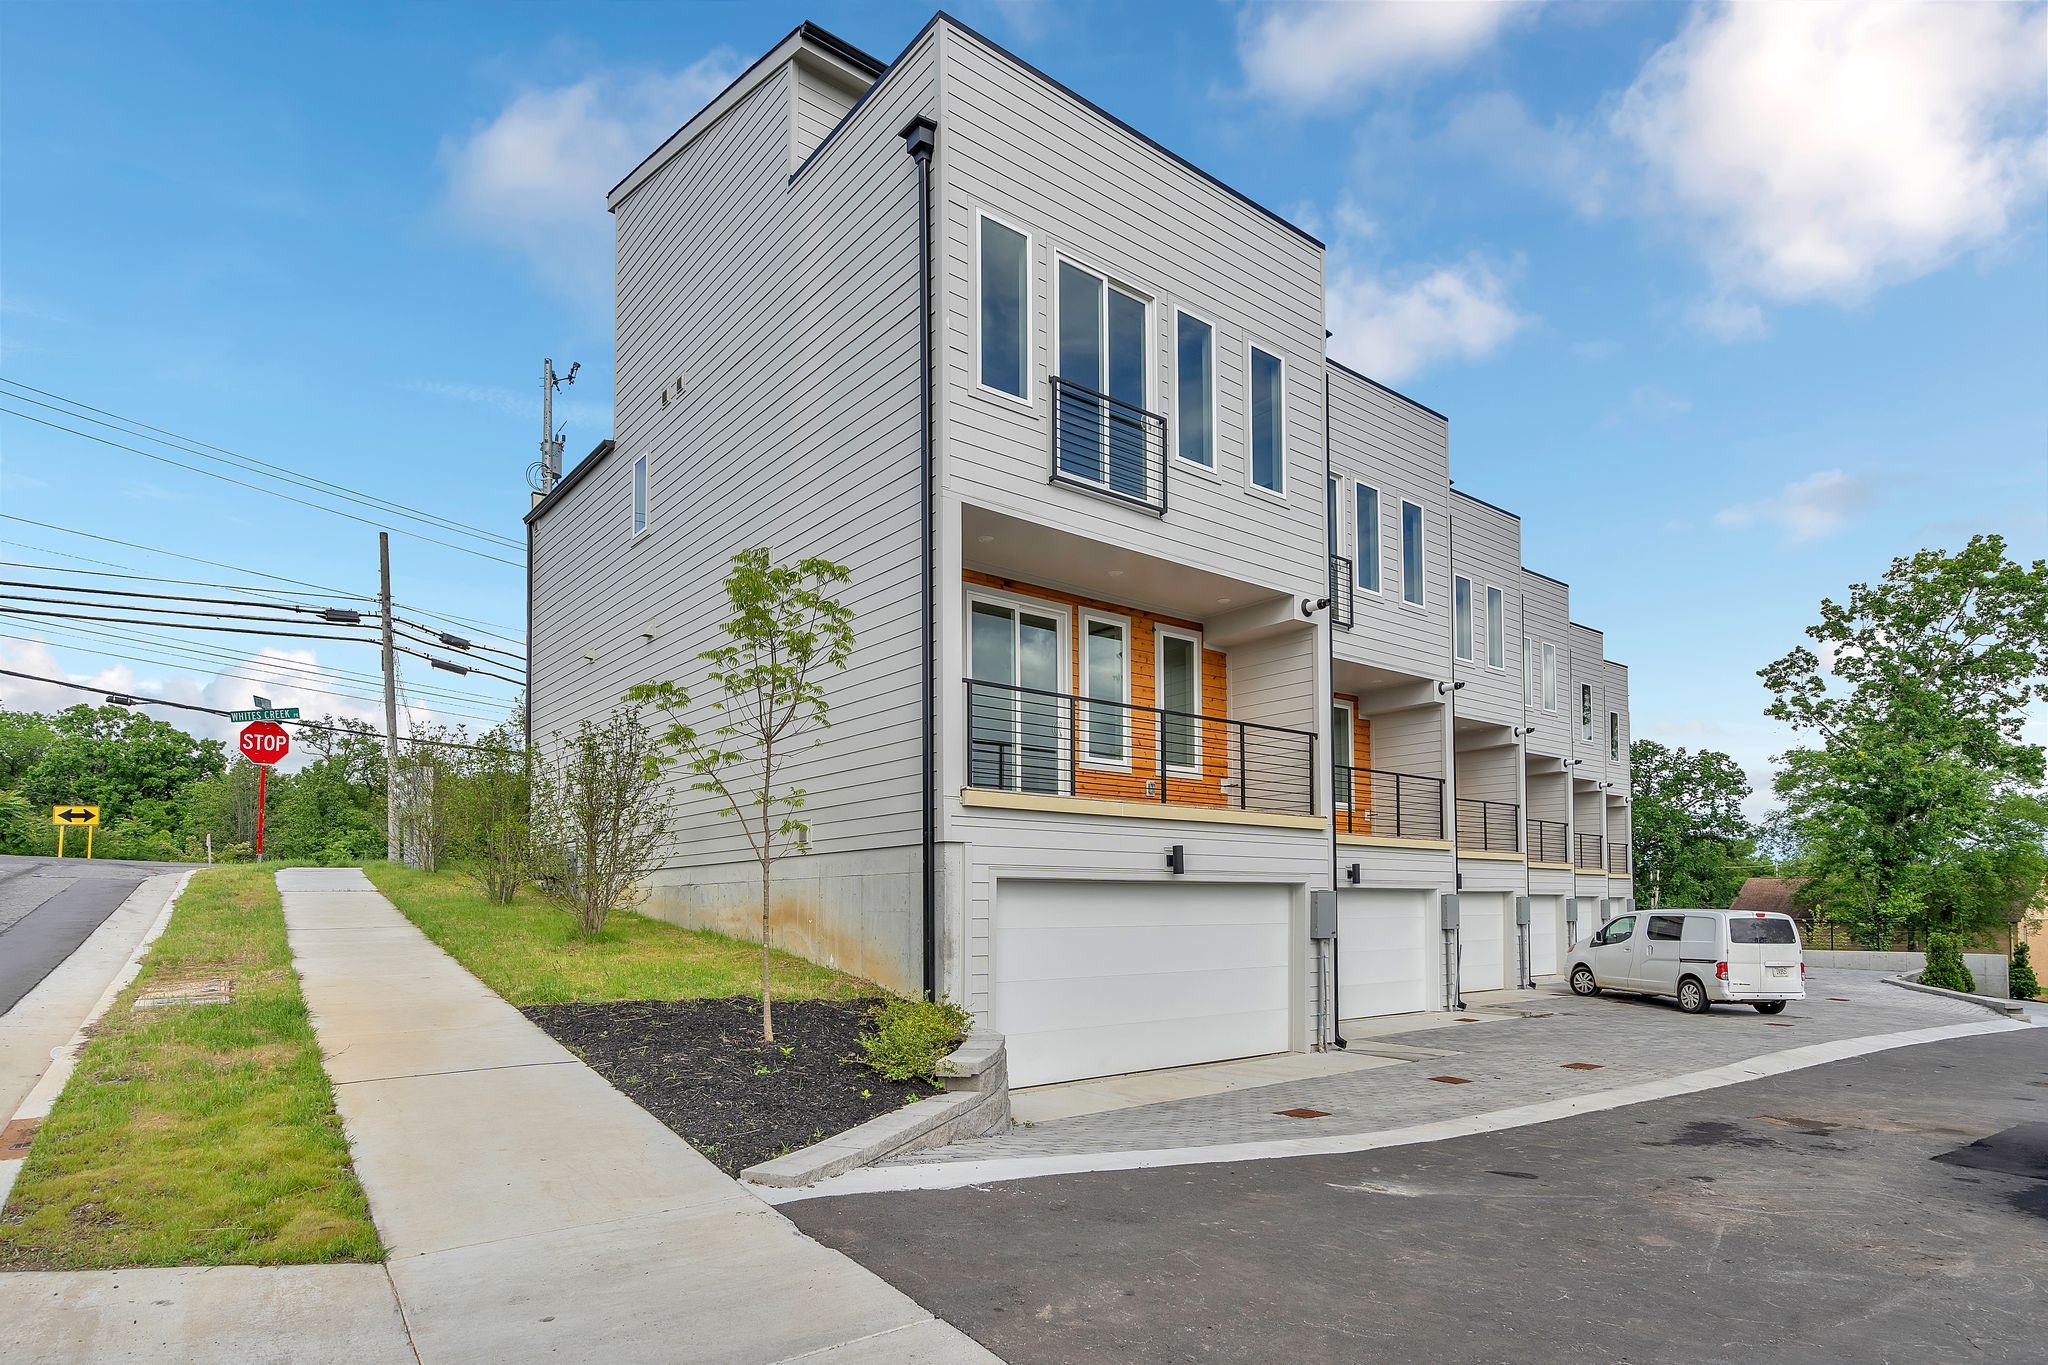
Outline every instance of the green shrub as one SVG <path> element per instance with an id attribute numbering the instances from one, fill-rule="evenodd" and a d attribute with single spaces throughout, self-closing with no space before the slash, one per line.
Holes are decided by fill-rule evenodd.
<path id="1" fill-rule="evenodd" d="M 1974 978 L 1964 962 L 1955 936 L 1944 933 L 1932 933 L 1929 937 L 1926 955 L 1927 965 L 1920 978 L 1922 984 L 1939 988 L 1968 993 L 1975 993 Z"/>
<path id="2" fill-rule="evenodd" d="M 2022 940 L 2016 944 L 2011 957 L 2009 972 L 2010 995 L 2012 999 L 2029 1000 L 2041 994 L 2039 981 L 2031 964 L 2030 945 Z"/>
<path id="3" fill-rule="evenodd" d="M 869 1028 L 856 1039 L 865 1054 L 864 1063 L 887 1079 L 894 1081 L 936 1080 L 940 1063 L 957 1045 L 970 1024 L 967 1012 L 949 1001 L 894 999 L 873 1006 L 866 1015 Z"/>

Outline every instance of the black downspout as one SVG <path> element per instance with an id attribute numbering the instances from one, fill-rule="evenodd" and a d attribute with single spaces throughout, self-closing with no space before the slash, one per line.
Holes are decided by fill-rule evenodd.
<path id="1" fill-rule="evenodd" d="M 930 246 L 931 192 L 929 180 L 937 125 L 930 119 L 919 115 L 901 131 L 906 151 L 916 162 L 918 181 L 920 558 L 922 582 L 921 605 L 922 836 L 921 841 L 923 991 L 926 999 L 937 999 L 937 916 L 935 728 L 936 663 L 934 629 L 935 567 L 933 553 L 933 389 L 931 347 L 932 313 Z"/>
<path id="2" fill-rule="evenodd" d="M 1339 933 L 1333 932 L 1331 939 L 1331 966 L 1328 1003 L 1332 1041 L 1339 1050 L 1348 1050 L 1348 1041 L 1341 1035 Z M 1334 783 L 1336 766 L 1333 753 L 1331 769 L 1330 850 L 1331 885 L 1334 898 L 1340 897 L 1339 853 Z M 1331 386 L 1327 364 L 1324 371 L 1325 387 L 1324 427 L 1325 435 L 1325 486 L 1327 491 L 1333 474 L 1330 403 Z M 1326 652 L 1326 676 L 1334 693 L 1334 601 L 1325 618 Z M 1334 697 L 1325 700 L 1325 712 L 1334 712 Z M 1335 531 L 1326 529 L 1326 552 L 1331 544 Z M 1349 771 L 1354 756 L 1347 754 L 1344 766 Z M 1330 583 L 1333 600 L 1338 586 Z M 1326 561 L 1334 558 L 1326 553 Z M 1331 334 L 1326 331 L 1326 342 Z"/>

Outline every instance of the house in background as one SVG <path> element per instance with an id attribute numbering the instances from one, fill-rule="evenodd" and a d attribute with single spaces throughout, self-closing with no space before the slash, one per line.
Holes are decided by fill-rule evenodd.
<path id="1" fill-rule="evenodd" d="M 616 435 L 538 502 L 528 518 L 532 570 L 530 723 L 538 740 L 609 711 L 633 683 L 669 677 L 700 693 L 730 555 L 755 545 L 847 563 L 858 643 L 848 670 L 830 679 L 833 724 L 789 775 L 806 790 L 813 852 L 781 865 L 775 917 L 778 945 L 903 991 L 949 995 L 1008 1036 L 1012 1083 L 1022 1085 L 1319 1046 L 1347 1019 L 1420 1010 L 1556 969 L 1564 945 L 1628 888 L 1627 675 L 1569 615 L 1565 586 L 1521 568 L 1519 520 L 1451 487 L 1447 419 L 1326 358 L 1322 244 L 943 14 L 886 65 L 809 25 L 799 27 L 651 154 L 609 196 L 618 235 Z M 754 933 L 756 872 L 742 840 L 709 801 L 685 790 L 647 909 L 681 924 Z M 1335 891 L 1336 937 L 1311 936 L 1311 893 Z"/>

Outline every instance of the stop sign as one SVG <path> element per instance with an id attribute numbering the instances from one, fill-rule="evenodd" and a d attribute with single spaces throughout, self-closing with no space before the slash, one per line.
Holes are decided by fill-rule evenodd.
<path id="1" fill-rule="evenodd" d="M 289 734 L 280 726 L 272 722 L 262 721 L 246 725 L 240 732 L 239 745 L 242 755 L 254 764 L 274 765 L 287 756 L 290 746 Z"/>

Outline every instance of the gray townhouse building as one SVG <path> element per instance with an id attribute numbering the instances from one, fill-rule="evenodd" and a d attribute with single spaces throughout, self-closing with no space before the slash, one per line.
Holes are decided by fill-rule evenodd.
<path id="1" fill-rule="evenodd" d="M 811 853 L 780 865 L 774 917 L 778 945 L 893 988 L 952 997 L 1006 1036 L 1016 1086 L 1323 1046 L 1351 1019 L 1426 1010 L 1558 970 L 1561 952 L 1629 888 L 1627 675 L 1596 632 L 1570 623 L 1567 585 L 1523 568 L 1517 517 L 1452 487 L 1446 418 L 1327 358 L 1321 243 L 943 13 L 886 64 L 806 23 L 762 57 L 610 192 L 618 239 L 615 430 L 530 510 L 530 724 L 537 743 L 611 710 L 633 683 L 671 677 L 700 692 L 730 556 L 752 545 L 846 563 L 858 641 L 848 670 L 830 678 L 833 723 L 789 775 L 808 792 Z M 645 909 L 686 926 L 757 933 L 757 873 L 739 833 L 679 781 L 675 824 Z"/>

